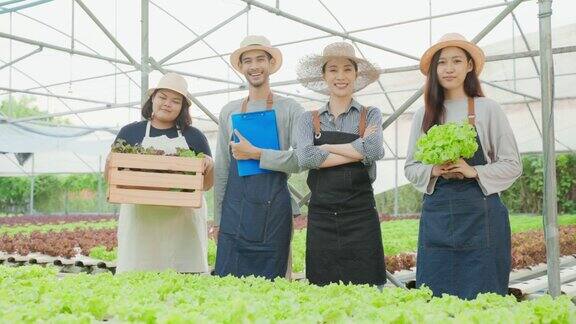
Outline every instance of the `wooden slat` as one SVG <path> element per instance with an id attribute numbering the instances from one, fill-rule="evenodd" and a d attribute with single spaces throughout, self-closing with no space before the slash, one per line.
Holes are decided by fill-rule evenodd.
<path id="1" fill-rule="evenodd" d="M 188 192 L 178 192 L 162 191 L 116 188 L 110 186 L 109 202 L 118 203 L 140 204 L 149 205 L 172 206 L 187 207 L 200 208 L 202 205 L 202 191 Z"/>
<path id="2" fill-rule="evenodd" d="M 114 153 L 110 153 L 109 167 L 135 168 L 138 169 L 163 170 L 198 172 L 203 172 L 203 159 L 184 157 L 136 154 Z"/>
<path id="3" fill-rule="evenodd" d="M 200 174 L 196 175 L 172 174 L 166 173 L 155 173 L 124 170 L 112 169 L 110 171 L 109 184 L 113 185 L 134 186 L 158 188 L 198 189 L 202 189 L 203 185 L 203 175 Z"/>

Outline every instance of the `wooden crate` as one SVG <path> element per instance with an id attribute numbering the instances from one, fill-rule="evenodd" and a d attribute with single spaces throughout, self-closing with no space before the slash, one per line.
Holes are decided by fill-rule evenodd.
<path id="1" fill-rule="evenodd" d="M 110 153 L 107 162 L 106 177 L 109 185 L 107 196 L 109 202 L 118 203 L 170 206 L 189 207 L 198 208 L 202 207 L 202 191 L 204 178 L 203 171 L 203 159 L 184 157 L 117 153 Z M 184 189 L 195 190 L 192 192 L 170 191 L 170 189 Z M 187 172 L 195 172 L 195 175 L 177 173 L 178 171 Z M 161 171 L 171 171 L 176 173 L 165 173 Z"/>

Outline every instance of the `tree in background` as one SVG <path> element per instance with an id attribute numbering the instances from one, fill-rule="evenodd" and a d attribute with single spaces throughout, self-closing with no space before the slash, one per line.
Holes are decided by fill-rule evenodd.
<path id="1" fill-rule="evenodd" d="M 35 103 L 36 100 L 35 97 L 29 96 L 22 96 L 18 99 L 11 98 L 3 100 L 0 104 L 0 116 L 12 118 L 19 118 L 36 116 L 40 116 L 45 114 L 46 112 L 40 110 Z M 67 125 L 71 124 L 69 120 L 65 118 L 59 117 L 48 117 L 43 120 L 56 124 Z"/>

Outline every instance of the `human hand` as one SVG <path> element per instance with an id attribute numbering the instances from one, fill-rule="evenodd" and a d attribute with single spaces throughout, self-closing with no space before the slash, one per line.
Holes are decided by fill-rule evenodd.
<path id="1" fill-rule="evenodd" d="M 234 130 L 234 134 L 239 138 L 239 142 L 237 143 L 231 140 L 230 145 L 232 152 L 232 154 L 236 160 L 248 160 L 250 159 L 259 160 L 261 153 L 261 149 L 254 146 L 236 130 Z"/>

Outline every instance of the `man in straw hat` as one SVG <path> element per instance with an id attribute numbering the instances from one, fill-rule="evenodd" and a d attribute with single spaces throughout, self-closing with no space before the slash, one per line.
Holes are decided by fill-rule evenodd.
<path id="1" fill-rule="evenodd" d="M 287 271 L 292 223 L 292 211 L 290 195 L 287 184 L 288 173 L 299 171 L 295 152 L 289 148 L 294 147 L 292 131 L 304 109 L 295 100 L 273 94 L 270 89 L 269 76 L 278 71 L 282 64 L 282 53 L 276 48 L 272 47 L 268 39 L 262 36 L 247 36 L 241 43 L 240 48 L 233 52 L 230 58 L 231 65 L 244 75 L 249 85 L 248 97 L 230 102 L 222 108 L 219 118 L 219 128 L 215 169 L 215 234 L 218 244 L 215 271 L 216 275 L 259 276 L 271 279 L 285 275 Z M 236 130 L 232 130 L 231 115 L 235 114 L 270 109 L 275 110 L 280 150 L 266 149 L 255 147 Z M 273 171 L 272 172 L 248 176 L 238 176 L 237 160 L 258 160 L 260 168 Z M 233 134 L 239 138 L 238 144 L 232 141 Z"/>
<path id="2" fill-rule="evenodd" d="M 325 47 L 322 55 L 310 55 L 303 58 L 297 68 L 298 78 L 303 86 L 317 92 L 329 95 L 329 101 L 318 110 L 304 113 L 300 120 L 297 132 L 297 154 L 300 167 L 310 169 L 307 182 L 310 186 L 311 196 L 309 207 L 306 249 L 306 277 L 310 283 L 321 285 L 340 282 L 356 284 L 368 284 L 381 287 L 386 281 L 384 258 L 380 226 L 374 198 L 372 183 L 376 178 L 376 161 L 384 157 L 381 111 L 375 107 L 366 107 L 354 100 L 353 94 L 377 80 L 379 76 L 376 66 L 364 59 L 356 57 L 353 46 L 344 42 L 336 42 Z"/>

